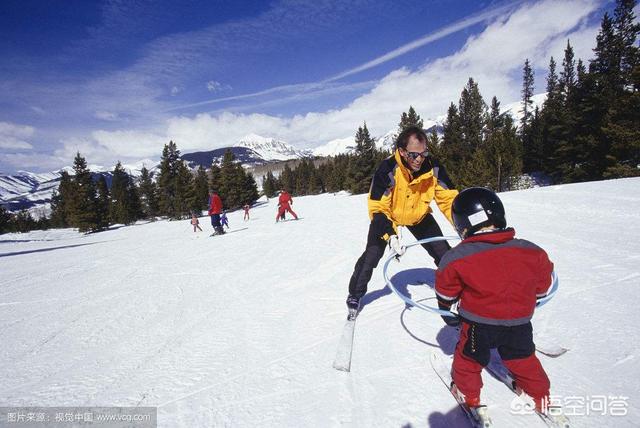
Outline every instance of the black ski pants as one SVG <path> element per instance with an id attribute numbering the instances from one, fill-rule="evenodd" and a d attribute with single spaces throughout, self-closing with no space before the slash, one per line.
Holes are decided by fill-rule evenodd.
<path id="1" fill-rule="evenodd" d="M 371 278 L 373 271 L 377 266 L 385 251 L 386 243 L 379 235 L 372 222 L 370 226 L 365 250 L 356 263 L 352 276 L 349 283 L 349 294 L 359 298 L 366 294 L 368 284 Z M 417 240 L 439 236 L 442 236 L 442 232 L 439 226 L 431 214 L 428 214 L 420 223 L 407 227 Z M 433 259 L 437 267 L 442 257 L 450 248 L 448 241 L 438 241 L 422 245 Z"/>

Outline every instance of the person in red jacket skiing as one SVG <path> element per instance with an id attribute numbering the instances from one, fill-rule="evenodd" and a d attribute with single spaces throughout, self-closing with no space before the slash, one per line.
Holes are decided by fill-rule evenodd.
<path id="1" fill-rule="evenodd" d="M 290 206 L 293 202 L 291 195 L 284 189 L 279 195 L 278 206 L 279 206 L 278 213 L 276 217 L 276 222 L 278 222 L 280 218 L 284 215 L 285 211 L 291 213 L 296 220 L 298 219 L 297 214 L 292 210 Z"/>
<path id="2" fill-rule="evenodd" d="M 219 234 L 225 234 L 220 221 L 220 215 L 222 211 L 222 202 L 220 197 L 214 190 L 210 190 L 209 195 L 209 208 L 208 213 L 211 219 L 211 224 L 214 229 L 214 235 Z"/>
<path id="3" fill-rule="evenodd" d="M 245 221 L 250 220 L 250 213 L 249 215 L 250 205 L 248 204 L 246 204 L 243 206 L 244 214 L 243 220 Z"/>
<path id="4" fill-rule="evenodd" d="M 448 310 L 457 303 L 459 316 L 455 318 L 442 316 L 447 324 L 460 327 L 460 336 L 455 350 L 452 367 L 453 392 L 462 395 L 470 408 L 478 409 L 481 405 L 480 394 L 482 385 L 481 370 L 490 362 L 490 349 L 496 348 L 504 364 L 514 376 L 516 386 L 532 397 L 538 411 L 546 411 L 549 402 L 550 381 L 535 353 L 531 320 L 538 299 L 545 297 L 551 285 L 553 266 L 545 251 L 531 242 L 515 238 L 515 229 L 507 228 L 504 207 L 498 196 L 491 190 L 483 188 L 467 188 L 454 199 L 452 206 L 452 215 L 454 226 L 462 239 L 461 243 L 444 254 L 436 272 L 435 289 L 440 309 Z"/>

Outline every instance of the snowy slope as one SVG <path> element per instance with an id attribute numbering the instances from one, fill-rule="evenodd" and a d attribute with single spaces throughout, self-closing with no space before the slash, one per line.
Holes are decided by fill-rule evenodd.
<path id="1" fill-rule="evenodd" d="M 325 195 L 295 198 L 293 208 L 304 219 L 274 224 L 276 200 L 252 208 L 250 221 L 243 223 L 240 211 L 229 214 L 232 229 L 248 228 L 222 237 L 209 238 L 207 233 L 193 233 L 188 221 L 141 224 L 84 236 L 70 229 L 0 236 L 0 405 L 95 405 L 158 406 L 159 427 L 465 427 L 465 419 L 428 365 L 432 350 L 452 351 L 457 335 L 436 316 L 415 309 L 410 310 L 383 286 L 381 264 L 374 273 L 357 326 L 351 373 L 338 372 L 331 367 L 345 316 L 344 300 L 353 266 L 364 247 L 368 225 L 365 196 Z M 559 359 L 540 357 L 550 376 L 554 393 L 591 400 L 600 396 L 627 396 L 627 416 L 572 416 L 575 427 L 636 427 L 640 418 L 640 359 L 637 303 L 640 299 L 640 178 L 539 188 L 502 194 L 510 222 L 521 236 L 535 241 L 548 250 L 561 281 L 559 295 L 535 315 L 534 328 L 540 339 L 559 343 L 571 350 Z M 414 247 L 393 267 L 394 283 L 425 304 L 434 303 L 432 290 L 419 282 L 433 282 L 433 265 L 423 249 Z M 534 415 L 510 415 L 511 392 L 485 374 L 484 396 L 497 427 L 544 427 Z M 447 235 L 454 232 L 438 213 L 437 218 Z M 200 218 L 208 233 L 208 218 Z M 407 231 L 402 240 L 412 241 Z"/>

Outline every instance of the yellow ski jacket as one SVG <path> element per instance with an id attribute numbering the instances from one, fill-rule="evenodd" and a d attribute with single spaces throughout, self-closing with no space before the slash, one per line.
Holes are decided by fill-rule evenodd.
<path id="1" fill-rule="evenodd" d="M 397 149 L 394 155 L 384 160 L 375 172 L 369 193 L 368 204 L 369 215 L 377 230 L 381 239 L 387 240 L 390 235 L 397 234 L 397 225 L 406 226 L 415 225 L 431 212 L 430 202 L 434 200 L 442 213 L 452 223 L 451 210 L 451 205 L 458 192 L 453 186 L 443 166 L 430 157 L 425 159 L 420 170 L 413 173 L 405 166 Z"/>

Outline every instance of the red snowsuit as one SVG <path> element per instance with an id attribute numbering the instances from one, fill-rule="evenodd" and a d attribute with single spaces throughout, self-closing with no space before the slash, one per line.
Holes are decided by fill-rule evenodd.
<path id="1" fill-rule="evenodd" d="M 209 209 L 208 214 L 211 215 L 216 214 L 220 214 L 222 211 L 222 203 L 221 199 L 218 194 L 215 193 L 210 196 L 209 201 Z"/>
<path id="2" fill-rule="evenodd" d="M 296 213 L 292 210 L 290 205 L 293 202 L 291 196 L 287 191 L 282 191 L 279 197 L 279 208 L 278 213 L 276 217 L 276 223 L 285 211 L 286 211 L 292 214 L 295 219 L 298 219 Z"/>
<path id="3" fill-rule="evenodd" d="M 529 241 L 514 238 L 515 232 L 512 228 L 474 235 L 462 241 L 459 245 L 445 253 L 437 270 L 435 288 L 441 308 L 449 306 L 459 299 L 459 312 L 462 322 L 460 337 L 455 351 L 452 369 L 452 378 L 458 389 L 466 398 L 468 403 L 479 403 L 480 391 L 482 386 L 481 371 L 490 361 L 490 349 L 496 347 L 506 367 L 514 374 L 517 385 L 535 400 L 540 408 L 542 401 L 548 399 L 550 382 L 535 353 L 531 321 L 537 299 L 545 296 L 550 286 L 553 267 L 545 251 Z"/>
<path id="4" fill-rule="evenodd" d="M 211 224 L 214 229 L 216 233 L 220 234 L 224 233 L 222 226 L 220 222 L 220 214 L 222 211 L 222 202 L 220 197 L 216 193 L 212 193 L 209 198 L 209 209 L 208 213 L 210 216 Z"/>

